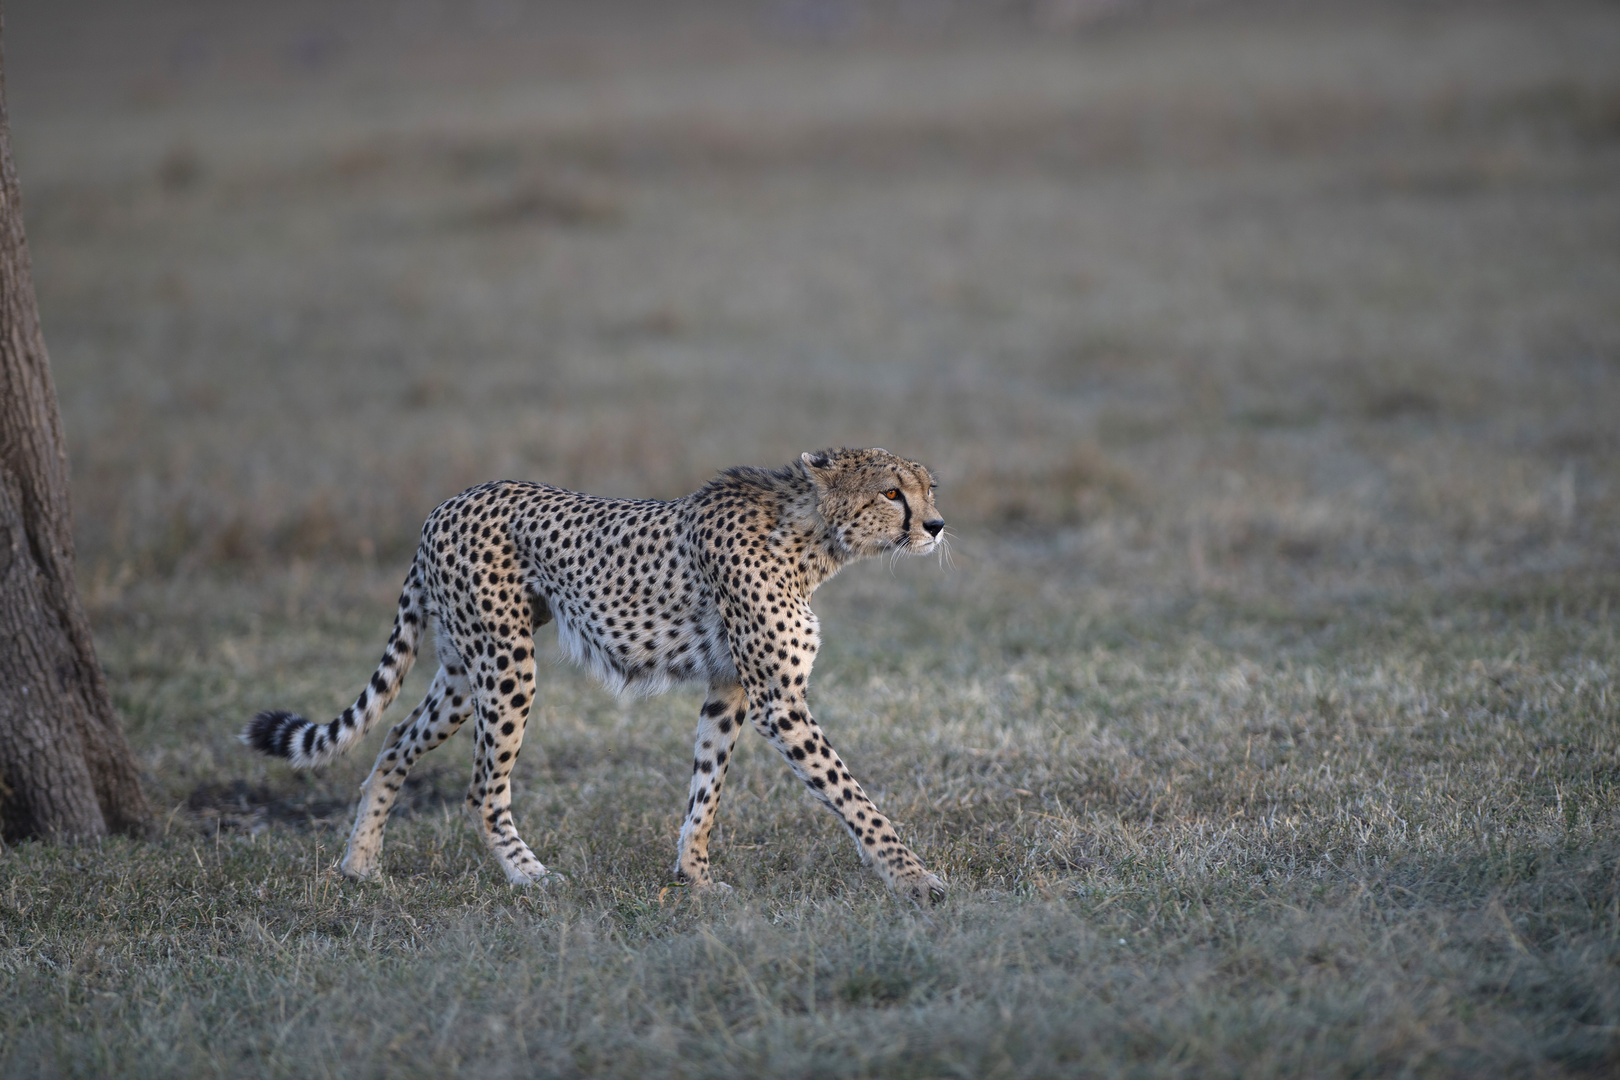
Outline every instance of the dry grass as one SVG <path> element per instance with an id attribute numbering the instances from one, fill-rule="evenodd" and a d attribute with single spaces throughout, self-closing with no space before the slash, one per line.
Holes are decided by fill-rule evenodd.
<path id="1" fill-rule="evenodd" d="M 366 762 L 346 762 L 310 782 L 240 757 L 219 717 L 247 692 L 324 699 L 361 660 L 348 609 L 382 597 L 352 594 L 354 575 L 186 590 L 214 618 L 193 660 L 180 625 L 108 637 L 133 734 L 176 810 L 161 841 L 73 851 L 26 847 L 9 852 L 4 887 L 5 1071 L 409 1075 L 472 1067 L 497 1075 L 874 1076 L 1112 1074 L 1602 1073 L 1615 1065 L 1620 947 L 1616 669 L 1613 580 L 1411 601 L 1276 610 L 1206 602 L 1165 608 L 1040 595 L 1027 581 L 991 573 L 973 583 L 876 571 L 825 606 L 834 629 L 818 709 L 841 745 L 955 892 L 926 916 L 889 899 L 781 766 L 745 741 L 723 820 L 717 869 L 739 889 L 727 902 L 701 903 L 665 887 L 695 695 L 619 704 L 563 669 L 551 678 L 520 778 L 518 816 L 568 886 L 516 894 L 498 881 L 455 807 L 469 762 L 457 742 L 423 765 L 389 841 L 383 882 L 356 886 L 334 876 L 346 801 Z M 131 595 L 125 616 L 160 606 L 157 595 Z M 243 779 L 235 793 L 196 785 L 222 775 Z"/>
<path id="2" fill-rule="evenodd" d="M 200 23 L 182 9 L 91 33 L 53 9 L 7 4 L 7 72 L 39 292 L 74 457 L 82 577 L 110 677 L 165 825 L 154 843 L 6 850 L 0 861 L 0 1067 L 5 1075 L 177 1074 L 861 1076 L 1609 1074 L 1620 1064 L 1620 714 L 1615 703 L 1620 463 L 1620 194 L 1620 21 L 1611 7 L 1132 5 L 1072 30 L 1084 4 L 921 18 L 906 6 L 818 24 L 837 4 L 619 17 L 584 9 L 424 32 L 403 13 L 272 6 Z M 619 703 L 565 668 L 549 675 L 516 784 L 519 826 L 570 885 L 529 895 L 502 886 L 455 809 L 471 765 L 458 739 L 420 765 L 384 853 L 385 881 L 355 886 L 332 874 L 367 753 L 310 777 L 246 756 L 231 735 L 256 708 L 340 709 L 374 662 L 416 529 L 438 499 L 491 476 L 526 476 L 617 495 L 678 496 L 723 467 L 835 443 L 888 445 L 932 464 L 958 541 L 957 568 L 860 566 L 826 587 L 816 709 L 836 743 L 954 892 L 928 914 L 895 905 L 776 760 L 741 751 L 714 854 L 737 893 L 714 905 L 666 889 L 696 695 Z"/>

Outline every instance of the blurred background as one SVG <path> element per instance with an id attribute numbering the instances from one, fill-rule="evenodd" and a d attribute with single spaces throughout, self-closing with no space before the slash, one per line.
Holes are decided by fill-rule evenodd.
<path id="1" fill-rule="evenodd" d="M 933 466 L 964 574 L 989 565 L 1028 569 L 1033 587 L 1332 596 L 1615 570 L 1620 554 L 1620 13 L 1613 3 L 1371 3 L 1108 0 L 772 0 L 682 4 L 416 0 L 258 3 L 7 0 L 4 66 L 36 282 L 72 453 L 82 586 L 95 609 L 133 582 L 336 561 L 402 570 L 424 515 L 445 496 L 491 477 L 529 478 L 619 496 L 678 497 L 733 463 L 779 464 L 821 445 L 883 445 Z"/>
<path id="2" fill-rule="evenodd" d="M 724 3 L 529 3 L 522 0 L 2 0 L 10 121 L 40 304 L 72 457 L 81 592 L 163 836 L 146 845 L 7 848 L 0 898 L 0 1074 L 236 1074 L 738 1076 L 1620 1075 L 1620 710 L 1620 3 L 1270 0 L 741 0 Z M 488 478 L 530 478 L 616 496 L 680 497 L 732 464 L 778 465 L 837 444 L 886 446 L 934 468 L 956 563 L 867 561 L 824 588 L 813 708 L 875 798 L 954 893 L 926 920 L 891 904 L 830 820 L 760 740 L 739 741 L 713 850 L 735 892 L 725 913 L 666 895 L 699 691 L 625 702 L 603 693 L 538 636 L 544 676 L 512 790 L 523 835 L 572 885 L 518 895 L 502 884 L 460 816 L 473 740 L 455 739 L 412 771 L 375 886 L 345 886 L 330 867 L 373 750 L 306 774 L 245 752 L 234 733 L 264 707 L 335 716 L 373 669 L 422 520 L 440 500 Z M 402 700 L 421 695 L 434 665 L 418 664 Z"/>

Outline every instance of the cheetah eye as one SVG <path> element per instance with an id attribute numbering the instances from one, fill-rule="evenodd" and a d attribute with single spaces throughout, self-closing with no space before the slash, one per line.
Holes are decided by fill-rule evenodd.
<path id="1" fill-rule="evenodd" d="M 891 489 L 883 493 L 886 498 L 892 501 L 896 500 L 900 497 L 900 493 L 898 489 Z"/>

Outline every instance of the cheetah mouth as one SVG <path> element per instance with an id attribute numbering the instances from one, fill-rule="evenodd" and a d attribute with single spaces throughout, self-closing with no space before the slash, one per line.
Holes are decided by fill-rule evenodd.
<path id="1" fill-rule="evenodd" d="M 891 540 L 888 545 L 887 556 L 891 562 L 905 556 L 937 556 L 942 566 L 955 568 L 951 553 L 949 529 L 943 529 L 936 535 L 926 535 L 918 537 L 908 533 Z"/>
<path id="2" fill-rule="evenodd" d="M 932 536 L 920 539 L 916 539 L 909 535 L 903 535 L 890 542 L 890 549 L 895 555 L 922 556 L 932 554 L 938 550 L 942 542 L 941 538 Z"/>

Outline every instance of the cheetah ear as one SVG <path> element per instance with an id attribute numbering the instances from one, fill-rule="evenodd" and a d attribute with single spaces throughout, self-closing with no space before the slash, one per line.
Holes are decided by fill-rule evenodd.
<path id="1" fill-rule="evenodd" d="M 816 489 L 818 498 L 826 495 L 831 487 L 835 466 L 830 456 L 824 453 L 804 452 L 800 459 Z"/>

